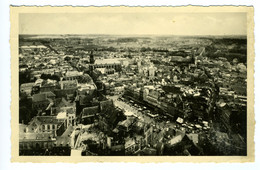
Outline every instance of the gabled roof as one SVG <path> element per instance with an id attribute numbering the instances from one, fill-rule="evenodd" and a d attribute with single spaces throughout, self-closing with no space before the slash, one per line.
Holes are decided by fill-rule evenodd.
<path id="1" fill-rule="evenodd" d="M 49 100 L 46 98 L 56 97 L 56 95 L 52 92 L 45 92 L 41 93 L 35 94 L 31 97 L 33 97 L 32 100 L 34 102 L 39 102 Z"/>
<path id="2" fill-rule="evenodd" d="M 134 121 L 134 119 L 129 118 L 127 119 L 122 121 L 118 123 L 118 125 L 126 127 L 128 127 L 132 125 Z"/>
<path id="3" fill-rule="evenodd" d="M 198 134 L 187 134 L 187 137 L 191 140 L 192 140 L 194 144 L 198 144 L 199 138 L 198 139 Z"/>
<path id="4" fill-rule="evenodd" d="M 57 100 L 56 101 L 56 107 L 62 108 L 63 107 L 69 107 L 73 106 L 73 103 L 68 102 L 65 98 L 62 97 L 61 99 Z"/>
<path id="5" fill-rule="evenodd" d="M 94 106 L 92 107 L 87 107 L 82 110 L 82 117 L 92 115 L 94 115 L 99 112 L 99 110 L 98 106 Z"/>
<path id="6" fill-rule="evenodd" d="M 186 134 L 178 131 L 176 132 L 176 136 L 175 136 L 170 140 L 167 142 L 171 145 L 174 145 L 180 142 L 181 142 L 185 135 Z M 177 133 L 178 132 L 180 133 Z"/>
<path id="7" fill-rule="evenodd" d="M 47 99 L 47 95 L 44 93 L 40 93 L 38 94 L 34 94 L 32 97 L 32 101 L 35 102 L 40 102 L 48 100 Z"/>
<path id="8" fill-rule="evenodd" d="M 50 92 L 44 92 L 47 96 L 48 97 L 56 97 L 56 96 L 53 92 L 49 91 Z"/>
<path id="9" fill-rule="evenodd" d="M 102 112 L 103 108 L 105 108 L 109 106 L 113 106 L 113 104 L 112 100 L 107 100 L 103 101 L 100 101 L 100 107 Z"/>
<path id="10" fill-rule="evenodd" d="M 57 116 L 37 116 L 29 123 L 31 124 L 36 123 L 37 125 L 46 124 L 59 124 L 63 123 L 63 120 L 60 120 L 55 117 Z"/>

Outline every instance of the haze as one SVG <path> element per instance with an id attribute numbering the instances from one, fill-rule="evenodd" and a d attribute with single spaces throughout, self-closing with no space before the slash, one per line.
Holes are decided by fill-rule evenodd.
<path id="1" fill-rule="evenodd" d="M 20 14 L 19 19 L 19 34 L 104 34 L 143 35 L 147 34 L 156 35 L 246 35 L 247 31 L 247 20 L 246 13 L 86 13 L 82 14 L 78 13 L 51 13 L 47 14 L 31 13 L 32 14 L 27 13 L 25 14 Z"/>

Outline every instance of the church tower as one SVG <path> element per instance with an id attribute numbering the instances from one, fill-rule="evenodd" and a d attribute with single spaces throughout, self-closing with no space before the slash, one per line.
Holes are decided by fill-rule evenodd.
<path id="1" fill-rule="evenodd" d="M 93 56 L 93 51 L 91 51 L 90 56 L 90 64 L 94 64 L 95 63 L 94 54 Z"/>

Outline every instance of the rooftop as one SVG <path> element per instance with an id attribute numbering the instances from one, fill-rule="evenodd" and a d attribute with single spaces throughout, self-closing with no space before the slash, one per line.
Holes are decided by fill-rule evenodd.
<path id="1" fill-rule="evenodd" d="M 31 97 L 33 97 L 32 101 L 35 102 L 39 102 L 47 100 L 47 98 L 52 97 L 56 97 L 56 95 L 52 92 L 44 92 L 42 93 L 35 94 Z"/>
<path id="2" fill-rule="evenodd" d="M 38 125 L 45 124 L 59 124 L 63 123 L 63 119 L 59 119 L 55 116 L 35 116 L 32 121 L 33 122 L 37 123 Z"/>
<path id="3" fill-rule="evenodd" d="M 97 59 L 96 61 L 95 59 L 95 64 L 120 64 L 120 61 L 117 59 Z"/>
<path id="4" fill-rule="evenodd" d="M 66 77 L 77 76 L 83 75 L 83 72 L 73 71 L 69 71 L 67 72 L 66 73 Z"/>
<path id="5" fill-rule="evenodd" d="M 23 85 L 22 83 L 20 87 L 21 89 L 26 88 L 30 88 L 34 86 L 34 83 L 24 83 Z"/>
<path id="6" fill-rule="evenodd" d="M 52 134 L 52 133 L 48 132 L 50 133 L 43 132 L 45 133 L 36 133 L 33 131 L 26 131 L 27 128 L 28 130 L 27 125 L 21 124 L 19 124 L 19 139 L 22 140 L 51 140 Z"/>
<path id="7" fill-rule="evenodd" d="M 82 117 L 96 114 L 96 112 L 97 114 L 99 110 L 98 106 L 94 106 L 92 107 L 87 107 L 82 110 Z"/>
<path id="8" fill-rule="evenodd" d="M 34 102 L 39 102 L 47 100 L 47 98 L 46 94 L 42 93 L 38 93 L 40 94 L 35 94 L 31 97 L 33 97 L 32 100 Z"/>

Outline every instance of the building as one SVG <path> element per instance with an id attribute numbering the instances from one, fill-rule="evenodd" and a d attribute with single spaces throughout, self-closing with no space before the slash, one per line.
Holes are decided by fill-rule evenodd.
<path id="1" fill-rule="evenodd" d="M 40 91 L 41 93 L 46 92 L 54 92 L 54 91 L 56 87 L 56 81 L 55 83 L 53 82 L 49 82 L 51 83 L 46 83 L 41 85 L 40 87 Z"/>
<path id="2" fill-rule="evenodd" d="M 89 62 L 90 60 L 90 64 L 94 64 L 95 63 L 94 54 L 93 56 L 93 51 L 91 51 L 90 55 L 89 59 L 90 57 Z"/>
<path id="3" fill-rule="evenodd" d="M 60 116 L 62 115 L 58 115 L 56 116 L 36 116 L 30 121 L 28 125 L 25 129 L 25 132 L 44 133 L 49 133 L 53 135 L 53 137 L 62 135 L 65 130 L 66 130 L 67 126 L 67 119 L 66 115 L 61 117 Z"/>
<path id="4" fill-rule="evenodd" d="M 48 110 L 55 104 L 55 99 L 56 95 L 54 93 L 50 92 L 46 92 L 42 93 L 34 94 L 32 97 L 32 108 L 34 109 L 43 111 Z"/>
<path id="5" fill-rule="evenodd" d="M 132 128 L 134 123 L 136 123 L 136 122 L 135 118 L 131 117 L 127 117 L 127 119 L 119 122 L 117 126 L 117 128 L 118 130 L 124 132 L 122 133 L 127 134 Z"/>
<path id="6" fill-rule="evenodd" d="M 51 149 L 54 145 L 55 140 L 53 137 L 52 133 L 37 133 L 33 131 L 29 132 L 28 131 L 28 127 L 25 126 L 27 125 L 20 124 L 19 127 L 19 155 L 42 155 L 47 151 L 45 150 Z"/>
<path id="7" fill-rule="evenodd" d="M 55 89 L 54 93 L 55 93 L 57 97 L 61 98 L 62 97 L 66 98 L 67 100 L 72 99 L 74 99 L 76 92 L 78 88 L 78 84 L 77 80 L 63 80 L 65 81 L 60 81 L 59 84 L 60 85 L 60 89 Z"/>
<path id="8" fill-rule="evenodd" d="M 21 93 L 25 93 L 27 96 L 31 96 L 32 88 L 34 85 L 34 83 L 23 83 L 25 84 L 21 84 L 20 87 L 20 91 Z"/>
<path id="9" fill-rule="evenodd" d="M 132 155 L 137 151 L 140 149 L 140 145 L 138 144 L 137 143 L 135 139 L 133 138 L 127 138 L 125 141 L 125 154 L 128 155 Z"/>
<path id="10" fill-rule="evenodd" d="M 113 101 L 111 100 L 103 100 L 105 101 L 101 101 L 99 102 L 100 110 L 101 111 L 105 110 L 106 108 L 113 107 Z"/>
<path id="11" fill-rule="evenodd" d="M 70 155 L 70 135 L 73 131 L 73 127 L 71 126 L 66 129 L 66 130 L 61 128 L 65 126 L 60 125 L 57 127 L 60 128 L 55 130 L 60 132 L 60 136 L 56 136 L 54 135 L 52 130 L 46 131 L 40 131 L 38 130 L 42 127 L 40 126 L 45 126 L 46 124 L 42 124 L 41 124 L 39 119 L 37 118 L 33 120 L 32 120 L 30 124 L 28 126 L 23 124 L 19 124 L 19 155 Z M 54 122 L 52 122 L 49 124 L 47 124 L 48 129 L 48 125 L 50 125 L 50 129 Z M 34 125 L 38 125 L 38 127 L 33 130 L 30 128 L 35 127 L 37 127 Z M 63 123 L 61 121 L 59 124 Z M 54 127 L 55 129 L 55 124 Z M 58 129 L 63 129 L 61 130 Z"/>
<path id="12" fill-rule="evenodd" d="M 28 125 L 20 124 L 19 127 L 19 149 L 20 155 L 44 155 L 48 153 L 55 145 L 55 140 L 56 142 L 57 137 L 63 135 L 67 128 L 67 119 L 63 117 L 49 116 L 35 116 L 29 123 Z"/>
<path id="13" fill-rule="evenodd" d="M 119 70 L 120 72 L 121 67 L 121 63 L 118 59 L 114 58 L 115 59 L 99 59 L 95 60 L 95 63 L 94 64 L 90 64 L 90 70 L 95 70 L 97 68 L 104 68 L 109 69 L 107 70 L 113 69 L 118 72 Z"/>
<path id="14" fill-rule="evenodd" d="M 155 76 L 156 67 L 152 66 L 154 65 L 149 65 L 151 66 L 148 68 L 149 76 L 149 78 L 154 78 Z"/>
<path id="15" fill-rule="evenodd" d="M 80 78 L 83 74 L 83 72 L 73 71 L 68 71 L 64 74 L 66 75 L 62 78 L 65 80 L 79 80 Z"/>
<path id="16" fill-rule="evenodd" d="M 94 123 L 94 119 L 98 112 L 99 112 L 99 108 L 98 106 L 95 106 L 91 107 L 87 107 L 83 109 L 80 115 L 81 120 L 80 120 L 82 124 L 86 125 L 88 124 L 92 124 Z"/>
<path id="17" fill-rule="evenodd" d="M 153 126 L 147 125 L 146 126 L 144 132 L 144 141 L 145 145 L 151 144 L 153 141 Z"/>

